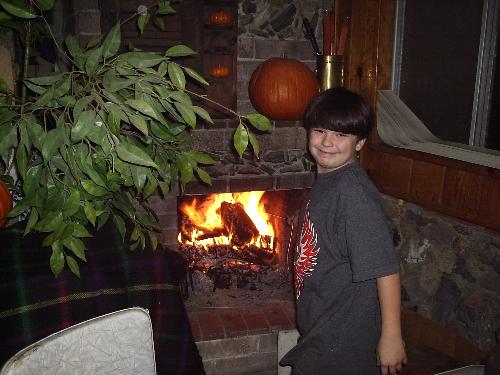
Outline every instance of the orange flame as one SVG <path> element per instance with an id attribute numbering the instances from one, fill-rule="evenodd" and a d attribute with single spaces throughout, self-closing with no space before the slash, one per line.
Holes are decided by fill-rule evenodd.
<path id="1" fill-rule="evenodd" d="M 187 245 L 193 245 L 207 249 L 209 246 L 218 245 L 230 245 L 233 233 L 225 234 L 221 233 L 217 234 L 212 233 L 208 238 L 198 239 L 211 232 L 223 227 L 223 223 L 221 215 L 221 204 L 225 202 L 242 205 L 245 212 L 252 221 L 259 233 L 248 245 L 252 244 L 261 247 L 273 248 L 275 235 L 273 227 L 269 220 L 269 215 L 265 212 L 263 204 L 260 201 L 265 191 L 252 191 L 254 192 L 231 193 L 213 194 L 202 199 L 196 198 L 190 203 L 184 203 L 179 208 L 189 219 L 194 227 L 190 233 L 179 233 L 178 239 L 180 243 Z"/>

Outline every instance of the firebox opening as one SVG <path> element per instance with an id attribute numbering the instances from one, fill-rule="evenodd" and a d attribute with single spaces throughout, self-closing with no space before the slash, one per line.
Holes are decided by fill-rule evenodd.
<path id="1" fill-rule="evenodd" d="M 238 289 L 252 291 L 261 291 L 268 287 L 275 288 L 279 285 L 285 284 L 291 288 L 291 264 L 295 243 L 298 214 L 306 193 L 306 189 L 296 190 L 256 191 L 184 196 L 178 197 L 178 241 L 179 251 L 187 258 L 188 268 L 188 283 L 191 294 L 212 294 L 218 289 Z"/>

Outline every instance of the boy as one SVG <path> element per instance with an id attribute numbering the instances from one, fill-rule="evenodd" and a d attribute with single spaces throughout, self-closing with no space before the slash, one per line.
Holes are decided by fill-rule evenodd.
<path id="1" fill-rule="evenodd" d="M 321 93 L 310 102 L 304 116 L 304 125 L 308 131 L 310 153 L 316 162 L 318 177 L 311 191 L 301 224 L 301 233 L 295 261 L 295 282 L 298 329 L 301 335 L 297 345 L 285 355 L 279 364 L 292 366 L 292 375 L 311 375 L 315 374 L 354 375 L 396 374 L 407 360 L 400 329 L 400 291 L 399 264 L 393 248 L 392 239 L 385 221 L 379 193 L 357 161 L 357 154 L 362 148 L 374 122 L 374 116 L 370 107 L 362 97 L 343 88 L 334 88 Z"/>

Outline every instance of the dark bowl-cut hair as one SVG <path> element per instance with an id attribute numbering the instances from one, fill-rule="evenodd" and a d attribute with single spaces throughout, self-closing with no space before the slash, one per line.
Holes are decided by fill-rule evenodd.
<path id="1" fill-rule="evenodd" d="M 374 125 L 374 113 L 370 106 L 363 97 L 358 94 L 341 87 L 336 87 L 323 91 L 311 100 L 306 109 L 303 120 L 303 125 L 308 131 L 312 128 L 321 128 L 336 131 L 342 133 L 356 135 L 359 139 L 363 139 L 367 138 Z"/>

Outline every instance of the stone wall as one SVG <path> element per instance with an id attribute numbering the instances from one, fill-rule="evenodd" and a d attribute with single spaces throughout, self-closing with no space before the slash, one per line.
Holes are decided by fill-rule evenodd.
<path id="1" fill-rule="evenodd" d="M 393 229 L 394 240 L 401 262 L 402 291 L 403 303 L 425 317 L 451 328 L 484 350 L 491 348 L 494 344 L 494 331 L 500 324 L 500 234 L 423 209 L 421 207 L 385 196 L 384 200 L 385 208 Z"/>

